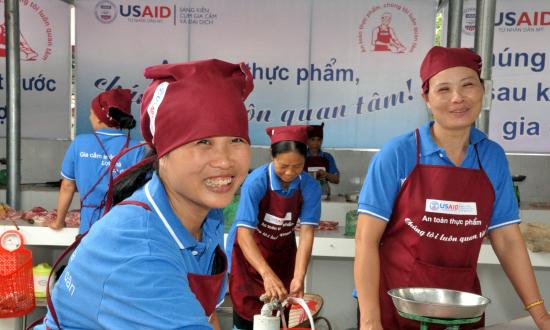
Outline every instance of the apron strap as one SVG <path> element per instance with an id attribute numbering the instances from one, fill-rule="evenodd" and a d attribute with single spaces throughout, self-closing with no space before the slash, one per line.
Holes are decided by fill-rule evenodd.
<path id="1" fill-rule="evenodd" d="M 132 205 L 139 206 L 147 210 L 147 211 L 151 211 L 149 205 L 143 202 L 132 200 L 125 200 L 117 204 L 120 205 Z"/>
<path id="2" fill-rule="evenodd" d="M 33 328 L 39 325 L 39 324 L 43 323 L 45 316 L 44 314 L 43 316 L 34 321 L 29 325 L 25 327 L 25 330 L 30 330 L 35 329 Z M 46 328 L 47 330 L 51 330 L 47 327 Z"/>
<path id="3" fill-rule="evenodd" d="M 109 154 L 104 145 L 102 141 L 96 133 L 97 132 L 94 132 L 94 136 L 98 142 L 105 155 L 110 160 L 108 161 L 112 161 L 112 159 L 109 155 Z M 123 146 L 119 151 L 119 152 L 128 147 L 130 140 L 130 131 L 129 129 L 126 138 L 126 140 Z M 114 171 L 118 174 L 120 174 L 116 168 L 115 166 Z"/>
<path id="4" fill-rule="evenodd" d="M 62 329 L 61 328 L 51 297 L 50 283 L 52 275 L 57 270 L 59 265 L 65 258 L 68 254 L 78 247 L 82 239 L 88 234 L 89 230 L 81 235 L 77 235 L 75 241 L 67 248 L 63 252 L 56 260 L 48 277 L 47 286 L 47 293 L 46 295 L 48 308 L 56 325 L 57 325 L 58 329 Z"/>
<path id="5" fill-rule="evenodd" d="M 416 146 L 416 164 L 420 164 L 420 138 L 419 129 L 417 129 L 415 130 Z"/>
<path id="6" fill-rule="evenodd" d="M 109 167 L 109 181 L 107 194 L 105 204 L 105 208 L 103 214 L 104 215 L 111 209 L 113 205 L 114 191 L 114 184 L 131 173 L 132 173 L 134 169 L 138 168 L 146 164 L 156 161 L 157 159 L 156 155 L 150 156 L 143 159 L 137 163 L 128 168 L 122 173 L 115 178 L 113 176 L 113 169 L 116 163 L 121 157 L 127 153 L 132 150 L 149 144 L 144 142 L 122 150 L 113 158 Z"/>
<path id="7" fill-rule="evenodd" d="M 81 209 L 84 208 L 91 208 L 100 209 L 105 206 L 105 200 L 102 200 L 99 205 L 85 205 L 84 202 L 87 198 L 95 189 L 107 174 L 108 173 L 114 169 L 118 173 L 115 166 L 111 167 L 113 160 L 117 157 L 110 158 L 108 153 L 102 141 L 96 133 L 95 131 L 93 134 L 103 151 L 105 155 L 111 161 L 110 165 L 101 175 L 98 179 L 86 193 L 81 197 L 80 201 L 80 205 Z M 127 137 L 124 145 L 120 151 L 126 149 L 130 141 L 130 131 L 128 131 Z M 93 215 L 89 220 L 89 225 L 90 227 L 94 219 Z M 100 218 L 103 214 L 98 214 Z"/>
<path id="8" fill-rule="evenodd" d="M 474 148 L 476 152 L 477 159 L 479 167 L 482 171 L 484 171 L 483 166 L 482 166 L 478 150 L 477 145 L 478 144 L 474 144 Z"/>

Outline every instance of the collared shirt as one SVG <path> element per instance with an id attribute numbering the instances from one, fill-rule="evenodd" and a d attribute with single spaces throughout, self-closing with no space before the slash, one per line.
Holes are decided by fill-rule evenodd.
<path id="1" fill-rule="evenodd" d="M 210 329 L 204 310 L 190 288 L 187 273 L 211 274 L 216 246 L 223 247 L 223 211 L 215 208 L 209 212 L 202 226 L 202 239 L 198 242 L 181 223 L 171 208 L 164 188 L 158 176 L 154 174 L 151 180 L 128 199 L 147 203 L 151 212 L 139 206 L 127 205 L 116 206 L 100 221 L 96 224 L 71 256 L 70 261 L 54 289 L 52 298 L 62 329 L 159 329 Z M 45 321 L 49 328 L 57 329 L 49 311 Z M 226 279 L 218 300 L 223 301 L 227 283 Z"/>
<path id="2" fill-rule="evenodd" d="M 402 185 L 416 164 L 416 138 L 414 131 L 398 137 L 388 142 L 374 157 L 369 167 L 364 184 L 359 195 L 358 212 L 369 214 L 386 221 L 391 218 L 393 206 Z M 477 146 L 481 163 L 492 184 L 495 194 L 492 217 L 490 221 L 489 230 L 510 224 L 519 223 L 519 211 L 504 150 L 496 143 L 488 139 L 486 135 L 473 127 L 470 131 L 470 143 L 468 147 L 466 156 L 461 165 L 464 168 L 479 168 L 478 161 L 474 145 Z M 431 135 L 430 129 L 434 122 L 430 122 L 419 128 L 420 140 L 420 164 L 455 166 L 448 157 L 445 151 L 436 144 Z"/>
<path id="3" fill-rule="evenodd" d="M 327 172 L 331 174 L 335 174 L 339 175 L 340 174 L 338 169 L 334 158 L 330 153 L 320 150 L 318 156 L 325 158 L 328 162 L 328 167 Z M 311 155 L 308 149 L 307 156 L 308 157 L 312 156 Z"/>
<path id="4" fill-rule="evenodd" d="M 321 210 L 321 190 L 318 182 L 305 172 L 303 172 L 290 183 L 288 189 L 285 189 L 280 179 L 275 173 L 273 162 L 257 167 L 253 172 L 249 174 L 241 188 L 241 194 L 238 207 L 233 225 L 229 233 L 226 245 L 226 252 L 230 260 L 237 228 L 239 226 L 255 229 L 258 223 L 259 206 L 268 189 L 286 197 L 293 195 L 299 187 L 303 197 L 303 202 L 299 218 L 302 225 L 308 225 L 319 226 Z M 268 176 L 270 185 L 268 186 Z"/>
<path id="5" fill-rule="evenodd" d="M 99 179 L 108 169 L 112 158 L 121 151 L 127 140 L 127 134 L 117 129 L 109 128 L 103 128 L 94 132 L 104 145 L 105 151 L 98 142 L 94 134 L 86 134 L 78 135 L 70 145 L 65 155 L 61 168 L 61 174 L 63 178 L 74 181 L 80 194 L 80 198 L 83 198 Z M 109 177 L 108 172 L 97 185 L 91 193 L 85 198 L 84 205 L 95 206 L 100 205 L 107 193 Z M 112 174 L 117 175 L 143 158 L 144 151 L 144 147 L 139 147 L 129 152 L 125 155 L 117 162 L 116 171 Z M 93 222 L 97 221 L 103 212 L 103 209 L 96 209 L 92 207 L 81 208 L 80 233 L 85 232 Z M 135 140 L 130 140 L 129 147 L 136 145 L 140 142 Z"/>

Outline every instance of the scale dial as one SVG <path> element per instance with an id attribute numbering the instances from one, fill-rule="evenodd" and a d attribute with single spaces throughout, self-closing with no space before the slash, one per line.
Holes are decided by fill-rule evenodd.
<path id="1" fill-rule="evenodd" d="M 4 233 L 0 236 L 0 246 L 4 249 L 11 252 L 16 250 L 22 246 L 23 244 L 23 238 L 21 234 L 17 231 L 13 230 L 9 230 Z"/>

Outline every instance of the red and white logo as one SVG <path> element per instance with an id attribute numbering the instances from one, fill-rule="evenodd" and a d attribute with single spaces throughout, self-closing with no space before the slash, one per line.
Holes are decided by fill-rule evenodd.
<path id="1" fill-rule="evenodd" d="M 463 15 L 462 19 L 463 25 L 463 32 L 468 35 L 474 35 L 475 31 L 476 21 L 476 8 L 474 7 L 463 8 Z"/>
<path id="2" fill-rule="evenodd" d="M 21 61 L 46 61 L 52 53 L 52 49 L 54 38 L 52 23 L 45 9 L 40 7 L 38 3 L 27 0 L 20 0 L 20 17 L 31 19 L 21 26 L 19 36 L 20 57 Z M 6 35 L 7 31 L 5 22 L 0 23 L 0 57 L 6 57 L 7 48 L 6 45 Z"/>
<path id="3" fill-rule="evenodd" d="M 371 7 L 360 21 L 358 34 L 359 46 L 362 53 L 378 52 L 399 53 L 410 53 L 414 51 L 418 43 L 419 35 L 419 29 L 417 25 L 416 18 L 412 10 L 404 5 L 396 3 L 387 3 Z"/>

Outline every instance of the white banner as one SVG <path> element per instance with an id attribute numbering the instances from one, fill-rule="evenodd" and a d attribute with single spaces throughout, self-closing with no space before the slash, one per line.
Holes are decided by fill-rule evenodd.
<path id="1" fill-rule="evenodd" d="M 19 0 L 20 26 L 21 104 L 21 137 L 26 138 L 69 139 L 70 130 L 70 28 L 70 7 L 67 3 L 57 0 Z M 0 34 L 0 136 L 6 136 L 6 119 L 7 115 L 6 98 L 7 81 L 6 70 L 6 26 L 4 20 L 4 1 L 0 1 L 0 15 L 1 19 Z"/>
<path id="2" fill-rule="evenodd" d="M 508 152 L 523 152 L 546 153 L 550 152 L 550 71 L 546 62 L 550 53 L 550 2 L 545 0 L 532 1 L 498 0 L 496 6 L 493 55 L 492 62 L 493 98 L 490 118 L 489 137 L 501 145 Z M 462 47 L 474 47 L 475 19 L 476 0 L 464 1 Z"/>
<path id="3" fill-rule="evenodd" d="M 427 120 L 427 113 L 420 95 L 419 67 L 422 58 L 433 43 L 435 20 L 436 2 L 405 0 L 396 1 L 264 0 L 248 0 L 156 1 L 152 3 L 140 1 L 98 1 L 78 0 L 76 4 L 78 70 L 77 74 L 78 112 L 77 132 L 91 131 L 87 117 L 90 101 L 100 91 L 120 86 L 134 90 L 134 113 L 138 115 L 141 95 L 148 82 L 142 76 L 143 68 L 154 64 L 211 58 L 217 58 L 232 62 L 246 61 L 255 77 L 255 89 L 247 101 L 252 143 L 259 145 L 269 144 L 264 128 L 271 126 L 325 122 L 325 147 L 373 148 L 382 146 L 389 138 L 413 129 Z"/>

